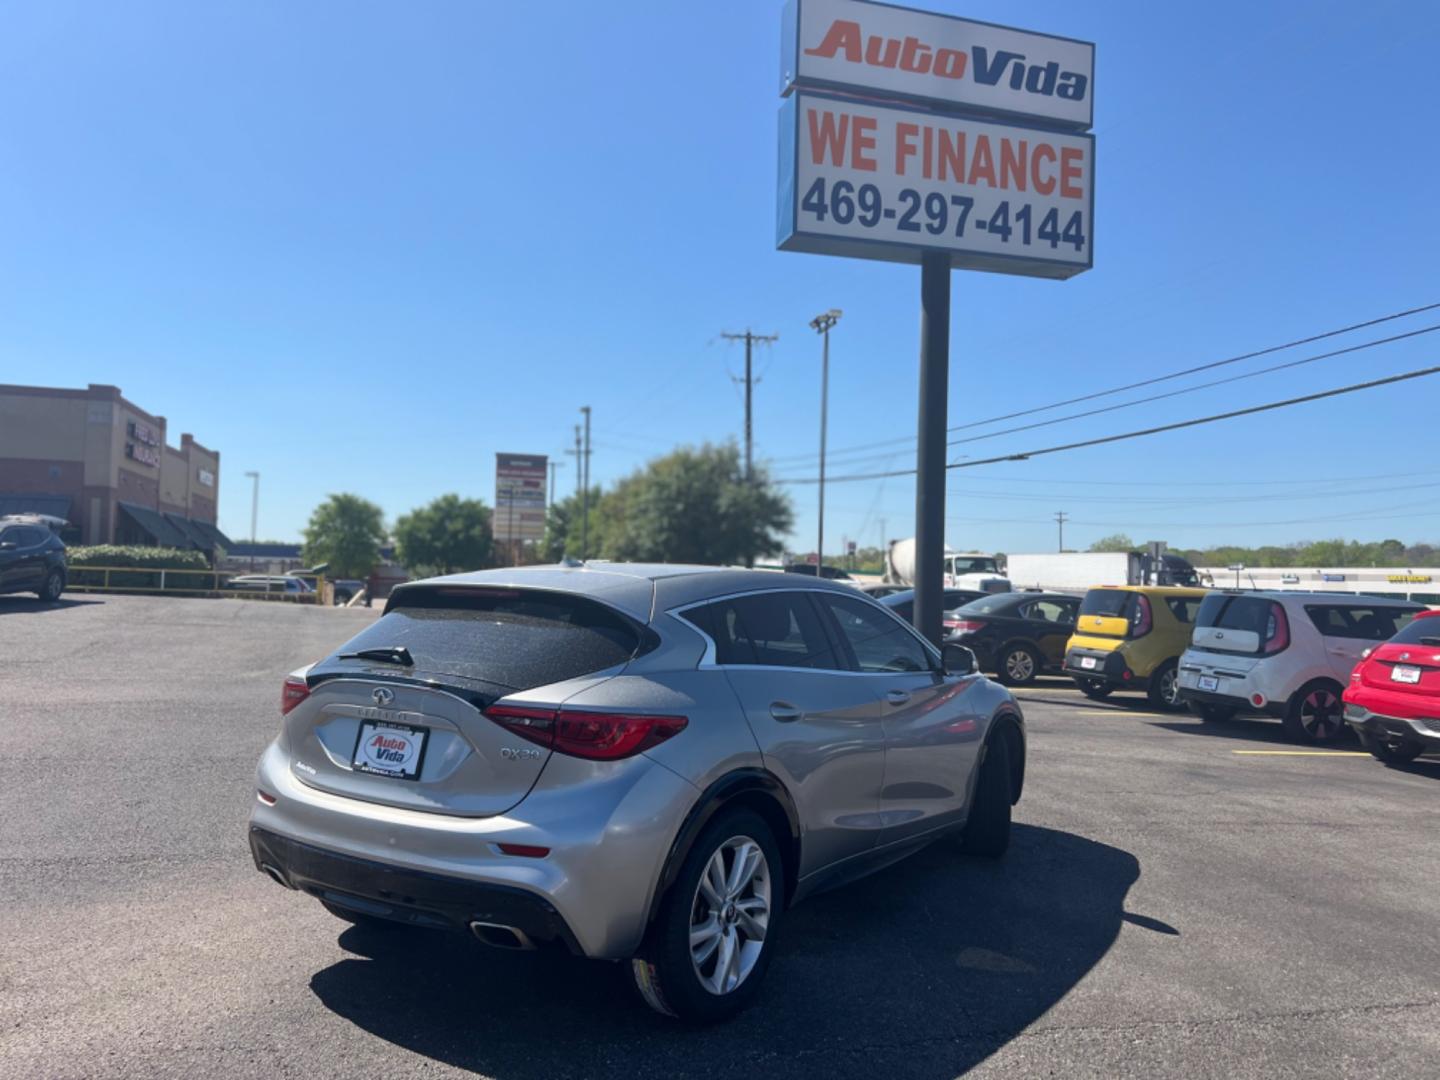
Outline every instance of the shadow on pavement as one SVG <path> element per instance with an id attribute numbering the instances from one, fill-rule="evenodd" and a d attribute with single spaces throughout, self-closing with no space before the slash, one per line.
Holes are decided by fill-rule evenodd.
<path id="1" fill-rule="evenodd" d="M 72 599 L 64 597 L 55 602 L 43 601 L 36 597 L 13 594 L 0 596 L 0 615 L 15 613 L 37 613 L 54 612 L 76 607 L 103 604 L 103 599 Z"/>
<path id="2" fill-rule="evenodd" d="M 650 1013 L 629 989 L 625 966 L 554 955 L 499 953 L 457 936 L 407 929 L 346 929 L 341 945 L 357 955 L 314 974 L 310 987 L 327 1008 L 380 1038 L 435 1060 L 506 1080 L 536 1080 L 559 1076 L 752 1076 L 762 1069 L 797 1075 L 949 1078 L 966 1071 L 1003 1046 L 1062 998 L 1110 950 L 1123 919 L 1167 935 L 1179 932 L 1157 920 L 1123 911 L 1127 893 L 1140 871 L 1130 853 L 1061 831 L 1016 824 L 1010 854 L 998 863 L 964 857 L 943 842 L 873 877 L 805 902 L 787 915 L 778 952 L 757 1007 L 728 1024 L 709 1029 L 688 1029 Z"/>

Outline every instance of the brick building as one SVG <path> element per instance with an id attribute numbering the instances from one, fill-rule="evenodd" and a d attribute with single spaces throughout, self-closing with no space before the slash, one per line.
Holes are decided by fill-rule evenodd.
<path id="1" fill-rule="evenodd" d="M 221 455 L 197 442 L 190 433 L 181 434 L 178 450 L 168 444 L 166 417 L 151 414 L 128 401 L 116 386 L 91 384 L 84 390 L 0 385 L 0 514 L 27 511 L 51 514 L 71 522 L 65 536 L 73 543 L 134 543 L 202 550 L 213 554 L 230 543 L 216 528 Z"/>

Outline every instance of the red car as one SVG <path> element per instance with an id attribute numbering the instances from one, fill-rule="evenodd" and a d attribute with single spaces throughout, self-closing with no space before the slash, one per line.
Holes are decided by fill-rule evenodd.
<path id="1" fill-rule="evenodd" d="M 1385 643 L 1365 651 L 1351 675 L 1350 682 L 1343 695 L 1345 720 L 1353 727 L 1365 747 L 1379 760 L 1392 764 L 1408 762 L 1428 751 L 1440 751 L 1440 610 L 1423 611 Z"/>

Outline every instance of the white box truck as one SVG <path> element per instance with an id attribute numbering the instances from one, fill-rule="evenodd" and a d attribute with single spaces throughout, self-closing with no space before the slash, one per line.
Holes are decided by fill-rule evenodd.
<path id="1" fill-rule="evenodd" d="M 1094 586 L 1159 584 L 1197 587 L 1200 583 L 1193 567 L 1185 559 L 1169 554 L 1161 554 L 1158 566 L 1148 554 L 1133 552 L 1084 552 L 1029 554 L 1012 554 L 1007 557 L 1006 574 L 1015 589 L 1042 589 L 1066 592 L 1082 592 Z"/>

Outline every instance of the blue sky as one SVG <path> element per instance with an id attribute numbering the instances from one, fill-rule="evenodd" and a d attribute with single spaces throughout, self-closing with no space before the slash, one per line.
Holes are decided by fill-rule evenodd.
<path id="1" fill-rule="evenodd" d="M 845 312 L 832 338 L 831 450 L 914 435 L 917 378 L 918 268 L 774 251 L 779 3 L 685 4 L 47 3 L 0 14 L 0 245 L 0 381 L 69 386 L 106 382 L 222 453 L 221 526 L 236 537 L 249 533 L 248 468 L 262 472 L 260 534 L 296 538 L 314 505 L 332 491 L 357 491 L 396 515 L 449 490 L 493 500 L 495 451 L 564 454 L 583 404 L 594 408 L 592 479 L 606 484 L 675 444 L 739 437 L 741 349 L 717 335 L 750 327 L 781 338 L 757 357 L 756 452 L 782 477 L 814 475 L 820 347 L 807 321 L 832 306 Z M 950 424 L 994 417 L 1438 300 L 1433 57 L 1440 12 L 1434 5 L 1036 3 L 975 1 L 936 9 L 1097 42 L 1095 269 L 1064 283 L 957 271 L 954 279 Z M 1068 511 L 1067 547 L 1119 530 L 1180 545 L 1344 536 L 1414 540 L 1440 537 L 1436 481 L 1404 433 L 1434 423 L 1440 382 L 1432 379 L 1146 440 L 951 474 L 946 533 L 956 547 L 1047 551 L 1055 543 L 1054 511 Z M 971 443 L 964 453 L 1012 452 L 1268 401 L 1440 362 L 1440 333 L 1099 417 Z M 912 482 L 834 484 L 827 494 L 827 547 L 912 532 Z M 888 457 L 836 456 L 831 474 L 914 465 L 905 447 Z M 797 550 L 813 546 L 815 488 L 796 487 Z M 1341 345 L 1440 322 L 1435 312 L 1342 339 Z M 1235 366 L 1231 374 L 1291 358 L 1288 354 Z M 573 458 L 558 483 L 573 491 Z"/>

